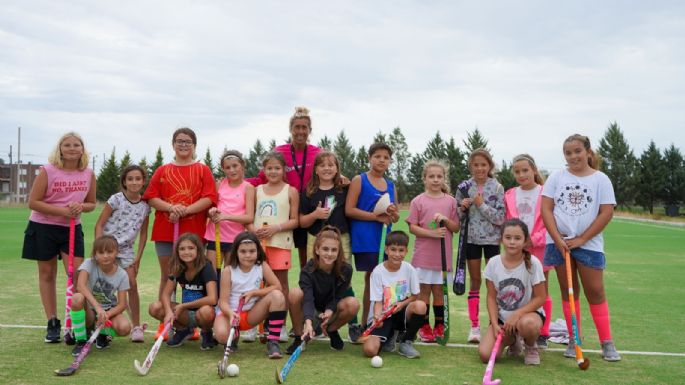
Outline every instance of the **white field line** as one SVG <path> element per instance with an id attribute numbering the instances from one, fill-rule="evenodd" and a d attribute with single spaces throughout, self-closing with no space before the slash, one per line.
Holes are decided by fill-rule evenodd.
<path id="1" fill-rule="evenodd" d="M 657 352 L 635 351 L 619 351 L 619 353 L 627 355 L 656 356 L 679 357 L 685 357 L 685 353 Z M 0 329 L 5 328 L 35 329 L 44 329 L 46 326 L 31 325 L 1 324 L 0 325 Z M 476 348 L 479 346 L 475 344 L 467 344 L 449 343 L 445 346 L 452 348 Z M 558 352 L 564 352 L 566 348 L 549 348 L 545 351 Z M 439 346 L 439 345 L 432 343 L 415 342 L 417 345 L 428 346 Z M 601 353 L 601 350 L 597 350 L 583 349 L 583 352 L 597 353 Z M 146 333 L 155 333 L 157 330 L 147 330 Z M 317 340 L 328 340 L 328 338 L 317 338 Z"/>

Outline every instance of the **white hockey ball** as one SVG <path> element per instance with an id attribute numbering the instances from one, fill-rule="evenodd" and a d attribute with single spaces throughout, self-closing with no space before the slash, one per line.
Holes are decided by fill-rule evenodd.
<path id="1" fill-rule="evenodd" d="M 239 375 L 239 369 L 238 365 L 234 364 L 230 364 L 227 369 L 227 373 L 229 377 L 235 377 Z"/>
<path id="2" fill-rule="evenodd" d="M 379 368 L 383 366 L 383 361 L 381 357 L 379 356 L 374 356 L 371 360 L 371 366 L 375 368 Z"/>

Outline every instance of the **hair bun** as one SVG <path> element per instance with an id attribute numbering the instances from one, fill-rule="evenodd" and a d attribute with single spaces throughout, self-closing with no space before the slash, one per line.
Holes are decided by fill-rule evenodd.
<path id="1" fill-rule="evenodd" d="M 300 106 L 295 108 L 295 111 L 293 115 L 293 118 L 300 118 L 309 117 L 309 109 L 303 106 Z"/>

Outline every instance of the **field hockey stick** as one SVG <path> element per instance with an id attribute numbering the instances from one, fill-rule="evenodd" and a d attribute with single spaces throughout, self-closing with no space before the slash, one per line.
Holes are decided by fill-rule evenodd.
<path id="1" fill-rule="evenodd" d="M 140 375 L 144 376 L 148 373 L 164 339 L 164 337 L 169 331 L 172 325 L 172 322 L 166 322 L 164 329 L 153 345 L 145 360 L 141 366 L 140 362 L 136 359 L 134 362 L 134 366 L 137 371 Z"/>
<path id="2" fill-rule="evenodd" d="M 72 323 L 70 312 L 71 308 L 73 289 L 74 263 L 75 233 L 75 218 L 70 218 L 69 225 L 69 237 L 68 256 L 67 279 L 65 298 L 65 316 L 64 339 L 68 345 L 73 345 L 75 342 L 71 335 Z"/>
<path id="3" fill-rule="evenodd" d="M 216 256 L 215 260 L 216 264 L 216 270 L 219 277 L 220 277 L 222 262 L 223 257 L 222 256 L 221 250 L 220 231 L 220 225 L 219 223 L 215 223 L 215 248 Z"/>
<path id="4" fill-rule="evenodd" d="M 299 357 L 302 351 L 304 351 L 306 343 L 309 341 L 310 338 L 308 334 L 307 336 L 305 336 L 300 344 L 292 354 L 286 363 L 280 371 L 276 367 L 276 379 L 277 383 L 281 384 L 281 383 L 285 382 L 286 378 L 288 374 Z"/>
<path id="5" fill-rule="evenodd" d="M 501 328 L 497 335 L 495 343 L 492 349 L 488 363 L 483 377 L 482 384 L 485 385 L 497 385 L 502 381 L 499 379 L 492 380 L 492 374 L 497 355 L 503 338 L 504 330 Z"/>
<path id="6" fill-rule="evenodd" d="M 466 260 L 466 245 L 468 242 L 469 212 L 470 211 L 466 210 L 461 222 L 461 227 L 459 235 L 457 255 L 457 260 L 454 279 L 453 282 L 453 292 L 457 295 L 462 295 L 466 292 L 465 282 Z M 468 181 L 466 181 L 459 185 L 459 190 L 464 197 L 468 198 L 468 190 L 472 184 Z"/>
<path id="7" fill-rule="evenodd" d="M 223 379 L 226 375 L 228 364 L 228 360 L 230 352 L 230 347 L 237 331 L 239 334 L 239 327 L 242 310 L 245 301 L 243 296 L 241 297 L 232 322 L 230 332 L 225 346 L 224 355 L 222 360 L 218 362 L 218 373 L 219 377 Z"/>
<path id="8" fill-rule="evenodd" d="M 580 370 L 588 370 L 590 363 L 589 359 L 583 357 L 582 346 L 578 329 L 577 316 L 575 310 L 575 302 L 573 285 L 570 252 L 566 250 L 564 254 L 565 260 L 569 300 L 572 322 L 572 334 L 571 338 L 574 338 L 575 344 L 576 362 Z"/>
<path id="9" fill-rule="evenodd" d="M 358 339 L 358 343 L 364 343 L 370 336 L 372 331 L 378 327 L 389 317 L 393 315 L 397 308 L 397 303 L 395 303 L 383 313 L 379 319 L 374 320 L 372 324 L 366 329 Z"/>
<path id="10" fill-rule="evenodd" d="M 384 259 L 385 250 L 385 246 L 387 229 L 387 226 L 384 222 L 383 224 L 380 243 L 379 247 L 378 260 L 378 265 L 382 264 Z"/>
<path id="11" fill-rule="evenodd" d="M 60 376 L 70 376 L 74 374 L 81 364 L 85 359 L 91 349 L 92 346 L 98 336 L 100 332 L 104 325 L 99 325 L 95 330 L 91 335 L 91 336 L 82 348 L 79 354 L 73 361 L 70 367 L 53 371 L 55 375 Z"/>
<path id="12" fill-rule="evenodd" d="M 265 344 L 266 344 L 267 340 L 267 337 L 265 333 L 265 329 L 264 324 L 266 321 L 259 323 L 258 329 L 259 339 L 260 343 Z M 267 247 L 268 243 L 267 239 L 263 239 L 261 243 L 266 257 L 267 253 Z M 263 289 L 265 286 L 264 279 L 260 284 L 260 289 Z M 263 222 L 262 227 L 268 226 L 268 222 Z"/>
<path id="13" fill-rule="evenodd" d="M 442 286 L 443 296 L 443 311 L 444 335 L 436 338 L 438 344 L 445 346 L 449 338 L 449 316 L 448 279 L 447 272 L 446 249 L 446 241 L 444 235 L 441 239 L 441 252 L 442 274 L 443 282 Z M 445 227 L 445 221 L 440 221 L 440 227 Z"/>
<path id="14" fill-rule="evenodd" d="M 172 248 L 175 248 L 179 235 L 179 223 L 178 221 L 174 223 L 173 224 L 173 235 Z M 174 288 L 170 298 L 171 302 L 176 302 L 176 285 L 174 285 Z"/>

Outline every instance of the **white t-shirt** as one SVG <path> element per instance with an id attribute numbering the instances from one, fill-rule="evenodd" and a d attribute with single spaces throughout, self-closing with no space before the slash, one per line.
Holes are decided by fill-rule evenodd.
<path id="1" fill-rule="evenodd" d="M 144 201 L 133 203 L 128 200 L 123 192 L 118 192 L 110 197 L 107 202 L 112 209 L 112 213 L 104 225 L 102 233 L 114 236 L 117 240 L 119 247 L 119 258 L 126 259 L 134 258 L 134 252 L 133 247 L 135 239 L 141 228 L 143 221 L 147 218 L 150 213 L 150 206 Z"/>
<path id="2" fill-rule="evenodd" d="M 373 271 L 370 278 L 370 292 L 371 310 L 375 302 L 382 301 L 385 309 L 413 295 L 418 295 L 420 291 L 420 287 L 418 275 L 415 269 L 410 263 L 403 261 L 399 269 L 395 272 L 391 272 L 385 267 L 385 263 L 377 266 Z M 373 320 L 373 312 L 369 312 L 369 321 Z"/>
<path id="3" fill-rule="evenodd" d="M 554 208 L 553 212 L 556 222 L 558 231 L 566 237 L 575 237 L 581 235 L 594 221 L 598 216 L 600 205 L 607 204 L 615 205 L 616 201 L 612 184 L 608 177 L 600 171 L 596 171 L 591 175 L 583 177 L 576 176 L 565 170 L 553 172 L 544 185 L 543 195 L 554 199 Z M 601 232 L 580 247 L 588 250 L 603 252 L 603 236 Z M 545 242 L 549 244 L 554 242 L 548 232 Z"/>
<path id="4" fill-rule="evenodd" d="M 493 283 L 497 292 L 498 316 L 502 321 L 506 321 L 511 314 L 521 307 L 529 303 L 532 297 L 533 291 L 533 286 L 545 281 L 542 265 L 537 258 L 531 258 L 531 267 L 529 272 L 526 268 L 526 264 L 522 261 L 517 267 L 508 270 L 503 264 L 501 260 L 501 256 L 498 255 L 491 258 L 487 264 L 483 274 L 485 278 Z M 536 310 L 544 314 L 542 307 Z"/>
<path id="5" fill-rule="evenodd" d="M 259 289 L 263 279 L 263 264 L 259 265 L 255 264 L 250 271 L 246 273 L 241 270 L 240 267 L 230 267 L 231 275 L 231 291 L 229 301 L 229 305 L 232 310 L 236 311 L 239 303 L 240 297 L 248 291 Z M 259 298 L 254 296 L 250 298 L 250 300 L 243 305 L 242 311 L 247 311 L 251 309 Z"/>
<path id="6" fill-rule="evenodd" d="M 519 215 L 519 219 L 523 221 L 527 226 L 530 233 L 533 228 L 535 217 L 535 211 L 540 191 L 543 186 L 537 185 L 533 189 L 527 190 L 522 189 L 520 186 L 516 188 L 515 194 L 517 211 Z"/>
<path id="7" fill-rule="evenodd" d="M 108 310 L 116 306 L 118 302 L 118 291 L 129 290 L 130 286 L 127 273 L 120 267 L 116 264 L 116 271 L 109 275 L 103 272 L 97 264 L 91 259 L 85 259 L 79 267 L 78 271 L 85 271 L 89 273 L 88 282 L 88 286 L 93 296 L 98 302 L 104 310 Z"/>

